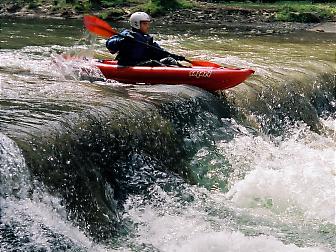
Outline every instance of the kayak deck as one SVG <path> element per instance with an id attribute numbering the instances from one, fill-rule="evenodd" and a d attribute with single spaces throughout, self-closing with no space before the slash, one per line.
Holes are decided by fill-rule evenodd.
<path id="1" fill-rule="evenodd" d="M 230 88 L 235 86 L 246 80 L 250 75 L 254 73 L 254 70 L 250 69 L 205 67 L 177 67 L 169 66 L 165 67 L 157 66 L 159 67 L 138 66 L 126 67 L 117 65 L 117 62 L 112 60 L 104 60 L 102 61 L 96 61 L 95 64 L 106 78 L 115 80 L 123 83 L 136 84 L 172 84 L 170 85 L 185 84 L 195 86 L 211 91 L 220 90 Z"/>

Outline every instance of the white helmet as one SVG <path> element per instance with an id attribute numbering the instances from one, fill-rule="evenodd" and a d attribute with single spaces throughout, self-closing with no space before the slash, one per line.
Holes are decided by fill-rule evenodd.
<path id="1" fill-rule="evenodd" d="M 151 19 L 151 18 L 147 13 L 143 12 L 136 12 L 132 14 L 130 18 L 130 23 L 131 27 L 135 28 L 136 29 L 140 29 L 140 22 L 143 21 L 149 21 L 150 23 Z"/>

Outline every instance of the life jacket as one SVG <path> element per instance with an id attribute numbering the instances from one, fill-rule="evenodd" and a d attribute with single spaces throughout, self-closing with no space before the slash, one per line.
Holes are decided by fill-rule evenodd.
<path id="1" fill-rule="evenodd" d="M 117 35 L 113 36 L 106 41 L 106 46 L 111 53 L 118 53 L 116 58 L 119 65 L 127 66 L 131 66 L 139 64 L 139 63 L 151 60 L 159 60 L 168 56 L 168 52 L 164 50 L 155 42 L 153 42 L 153 37 L 149 35 L 134 29 L 133 31 L 125 30 L 121 32 L 121 36 Z M 133 39 L 123 38 L 126 36 L 131 36 L 135 38 Z M 136 42 L 139 41 L 146 44 Z M 156 48 L 148 47 L 152 46 Z"/>

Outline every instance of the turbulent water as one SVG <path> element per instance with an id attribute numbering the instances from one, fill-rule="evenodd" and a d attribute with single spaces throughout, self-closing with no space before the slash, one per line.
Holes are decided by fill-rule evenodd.
<path id="1" fill-rule="evenodd" d="M 147 85 L 130 85 L 104 80 L 100 72 L 88 62 L 79 59 L 65 60 L 59 54 L 90 57 L 105 56 L 104 40 L 94 39 L 86 34 L 79 21 L 2 19 L 0 30 L 0 251 L 336 251 L 335 210 L 335 145 L 336 116 L 335 53 L 336 35 L 308 32 L 277 35 L 249 35 L 243 31 L 230 31 L 224 26 L 209 28 L 194 26 L 155 27 L 156 38 L 160 44 L 172 52 L 199 59 L 209 60 L 225 65 L 253 68 L 257 72 L 250 79 L 234 88 L 216 93 L 211 93 L 189 86 Z"/>

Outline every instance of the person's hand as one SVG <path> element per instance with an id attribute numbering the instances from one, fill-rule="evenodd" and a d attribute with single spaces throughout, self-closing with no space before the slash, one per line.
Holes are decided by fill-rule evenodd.
<path id="1" fill-rule="evenodd" d="M 153 46 L 154 45 L 154 41 L 153 37 L 149 37 L 148 42 L 149 45 Z"/>
<path id="2" fill-rule="evenodd" d="M 185 57 L 183 56 L 178 55 L 174 54 L 172 54 L 168 55 L 178 61 L 184 61 L 185 59 Z"/>
<path id="3" fill-rule="evenodd" d="M 133 35 L 129 34 L 128 34 L 123 38 L 126 40 L 134 40 L 135 39 Z"/>

